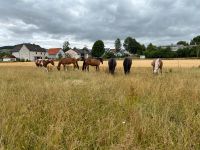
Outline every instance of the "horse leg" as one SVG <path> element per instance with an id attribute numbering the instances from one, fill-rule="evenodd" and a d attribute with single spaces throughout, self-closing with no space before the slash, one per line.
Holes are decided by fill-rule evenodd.
<path id="1" fill-rule="evenodd" d="M 87 69 L 89 73 L 89 65 L 87 65 Z"/>
<path id="2" fill-rule="evenodd" d="M 74 66 L 73 70 L 75 70 L 76 66 L 75 62 L 73 65 Z"/>
<path id="3" fill-rule="evenodd" d="M 66 65 L 63 65 L 64 71 L 66 71 Z"/>

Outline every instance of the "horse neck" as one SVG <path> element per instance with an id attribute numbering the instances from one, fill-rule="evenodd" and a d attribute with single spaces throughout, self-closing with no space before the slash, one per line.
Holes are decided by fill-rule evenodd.
<path id="1" fill-rule="evenodd" d="M 155 62 L 155 70 L 158 70 L 160 66 L 160 59 L 157 59 Z"/>

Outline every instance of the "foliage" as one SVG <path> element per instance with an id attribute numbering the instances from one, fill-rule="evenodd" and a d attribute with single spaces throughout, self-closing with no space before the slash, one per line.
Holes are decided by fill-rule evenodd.
<path id="1" fill-rule="evenodd" d="M 185 41 L 180 41 L 176 43 L 178 44 L 176 45 L 180 45 L 187 46 L 190 45 Z"/>
<path id="2" fill-rule="evenodd" d="M 104 53 L 105 52 L 104 43 L 102 40 L 99 40 L 95 42 L 92 48 L 92 52 L 91 53 L 93 57 L 101 57 Z"/>
<path id="3" fill-rule="evenodd" d="M 63 55 L 60 53 L 59 52 L 58 57 L 59 60 L 62 59 Z"/>
<path id="4" fill-rule="evenodd" d="M 1 52 L 3 53 L 0 53 L 0 58 L 2 58 L 4 56 L 10 55 L 10 53 L 5 52 Z"/>
<path id="5" fill-rule="evenodd" d="M 63 51 L 65 52 L 71 49 L 70 48 L 69 46 L 71 44 L 67 41 L 66 40 L 63 44 Z"/>
<path id="6" fill-rule="evenodd" d="M 105 52 L 103 56 L 103 58 L 107 59 L 111 58 L 115 58 L 116 57 L 113 52 Z"/>
<path id="7" fill-rule="evenodd" d="M 127 37 L 124 41 L 124 44 L 123 45 L 126 50 L 133 54 L 142 54 L 144 50 L 143 47 L 144 49 L 144 47 L 140 45 L 140 43 L 136 41 L 136 40 L 131 37 Z"/>
<path id="8" fill-rule="evenodd" d="M 119 52 L 120 51 L 122 46 L 121 41 L 118 37 L 115 42 L 115 46 L 116 52 Z"/>
<path id="9" fill-rule="evenodd" d="M 199 35 L 195 37 L 191 40 L 190 45 L 200 45 L 200 35 Z"/>
<path id="10" fill-rule="evenodd" d="M 151 43 L 147 46 L 147 51 L 154 51 L 158 49 L 156 46 Z"/>
<path id="11" fill-rule="evenodd" d="M 158 47 L 156 51 L 156 49 L 152 50 L 148 50 L 144 52 L 144 53 L 147 59 L 148 58 L 175 58 L 176 56 L 176 52 L 170 51 L 172 50 L 168 47 L 169 48 L 163 48 L 159 47 L 159 49 Z"/>
<path id="12" fill-rule="evenodd" d="M 189 48 L 189 47 L 181 49 L 178 49 L 176 53 L 177 53 L 177 56 L 181 58 L 184 57 L 199 57 L 200 55 L 199 50 L 200 52 L 200 47 L 198 46 L 193 47 Z"/>
<path id="13" fill-rule="evenodd" d="M 4 49 L 8 49 L 9 50 L 14 48 L 16 46 L 2 46 L 1 48 L 0 46 L 0 50 Z"/>

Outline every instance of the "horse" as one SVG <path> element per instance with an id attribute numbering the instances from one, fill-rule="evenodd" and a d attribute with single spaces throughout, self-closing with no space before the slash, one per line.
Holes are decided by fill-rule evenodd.
<path id="1" fill-rule="evenodd" d="M 42 67 L 42 59 L 37 59 L 35 62 L 36 66 L 38 67 Z"/>
<path id="2" fill-rule="evenodd" d="M 128 57 L 126 57 L 123 62 L 124 71 L 125 75 L 130 73 L 130 71 L 132 63 L 132 59 Z"/>
<path id="3" fill-rule="evenodd" d="M 110 72 L 113 76 L 114 74 L 116 65 L 117 65 L 116 59 L 114 58 L 110 58 L 108 62 L 109 70 L 109 74 Z"/>
<path id="4" fill-rule="evenodd" d="M 163 64 L 162 60 L 159 58 L 154 60 L 153 61 L 151 64 L 153 68 L 153 72 L 154 74 L 158 74 L 159 73 L 159 69 L 161 74 L 162 74 L 162 70 Z"/>
<path id="5" fill-rule="evenodd" d="M 66 64 L 67 65 L 73 64 L 74 65 L 74 69 L 77 68 L 79 69 L 78 60 L 74 58 L 62 58 L 59 62 L 57 68 L 59 70 L 60 70 L 60 66 L 63 65 L 65 71 L 66 68 Z"/>
<path id="6" fill-rule="evenodd" d="M 89 65 L 92 66 L 96 66 L 96 71 L 99 71 L 99 66 L 101 62 L 103 65 L 103 59 L 101 58 L 86 58 L 88 59 L 84 59 L 83 64 L 82 70 L 85 71 L 86 71 L 86 68 L 89 72 Z"/>
<path id="7" fill-rule="evenodd" d="M 54 61 L 51 59 L 47 59 L 49 60 L 42 60 L 42 65 L 47 71 L 48 72 L 54 68 L 51 67 L 56 65 L 54 65 Z"/>

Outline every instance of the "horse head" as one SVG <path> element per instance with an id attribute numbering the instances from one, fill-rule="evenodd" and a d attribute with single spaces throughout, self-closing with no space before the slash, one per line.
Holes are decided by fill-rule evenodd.
<path id="1" fill-rule="evenodd" d="M 58 71 L 60 71 L 60 66 L 57 66 Z"/>
<path id="2" fill-rule="evenodd" d="M 103 58 L 98 58 L 102 64 L 103 64 Z"/>
<path id="3" fill-rule="evenodd" d="M 54 61 L 55 60 L 51 59 L 48 61 L 54 66 L 55 66 Z"/>

